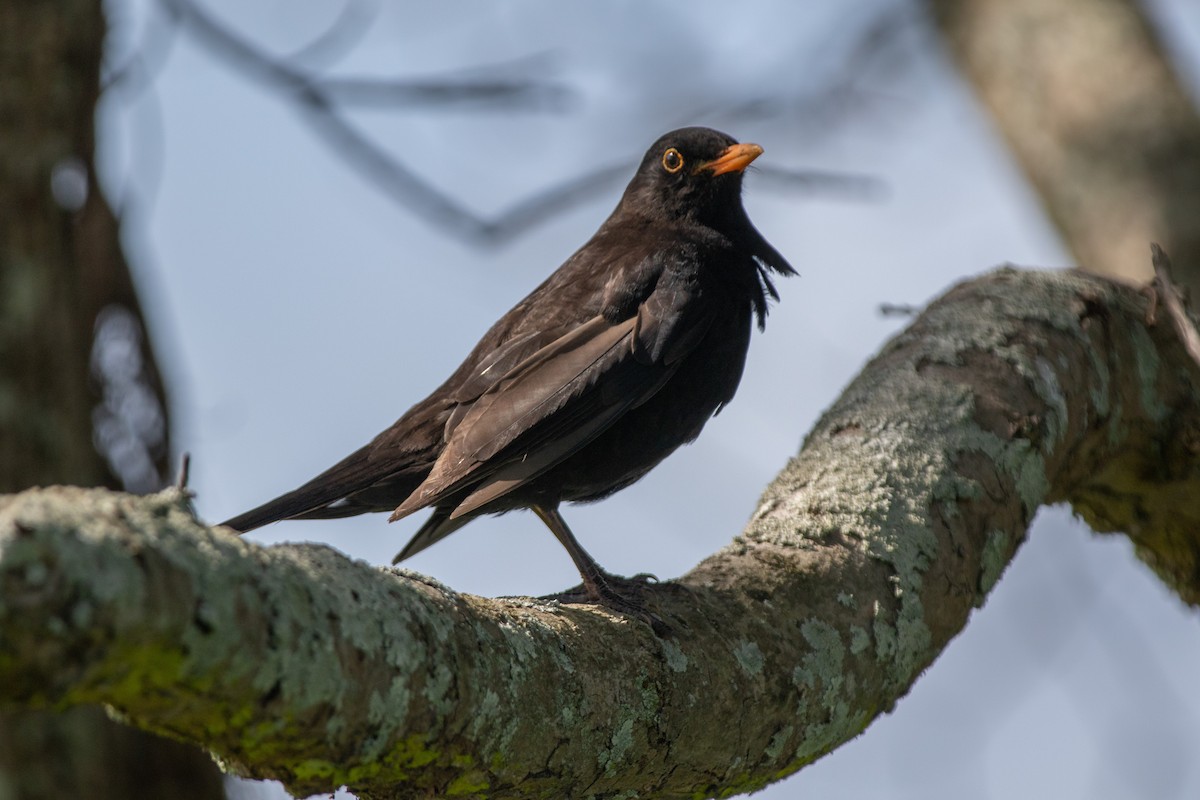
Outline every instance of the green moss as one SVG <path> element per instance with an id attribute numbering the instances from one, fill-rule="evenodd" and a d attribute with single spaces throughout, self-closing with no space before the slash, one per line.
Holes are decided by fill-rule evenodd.
<path id="1" fill-rule="evenodd" d="M 488 789 L 489 783 L 485 774 L 477 770 L 472 770 L 457 777 L 446 787 L 446 797 L 458 797 L 478 795 Z"/>
<path id="2" fill-rule="evenodd" d="M 420 734 L 412 734 L 395 744 L 390 751 L 380 760 L 381 769 L 396 772 L 401 778 L 407 771 L 418 769 L 437 760 L 440 755 L 439 751 L 429 748 L 425 737 Z"/>
<path id="3" fill-rule="evenodd" d="M 371 780 L 380 774 L 382 767 L 378 763 L 360 764 L 349 767 L 325 759 L 311 758 L 298 763 L 291 769 L 296 783 L 322 782 L 331 785 L 352 785 Z"/>
<path id="4" fill-rule="evenodd" d="M 90 675 L 88 681 L 69 690 L 63 698 L 64 703 L 72 705 L 83 703 L 105 702 L 116 706 L 135 705 L 152 687 L 176 685 L 180 682 L 188 661 L 184 654 L 178 651 L 165 651 L 156 645 L 118 642 L 113 645 L 108 656 L 100 667 Z M 90 686 L 104 686 L 102 697 L 95 694 Z"/>
<path id="5" fill-rule="evenodd" d="M 693 800 L 704 800 L 708 798 L 728 798 L 751 793 L 762 789 L 774 781 L 774 777 L 757 775 L 746 772 L 737 775 L 724 777 L 720 785 L 707 787 L 692 794 Z"/>
<path id="6" fill-rule="evenodd" d="M 310 781 L 316 779 L 329 782 L 338 772 L 338 768 L 330 761 L 313 758 L 296 763 L 291 769 L 295 777 L 301 781 Z"/>
<path id="7" fill-rule="evenodd" d="M 287 724 L 278 720 L 271 720 L 245 725 L 240 736 L 240 750 L 248 754 L 264 758 L 284 748 L 280 743 L 284 741 L 282 732 L 287 730 Z M 245 720 L 257 709 L 252 707 L 247 707 L 235 712 L 236 719 Z M 231 717 L 230 729 L 237 730 L 240 723 L 234 723 Z"/>
<path id="8" fill-rule="evenodd" d="M 343 785 L 360 785 L 374 779 L 382 773 L 383 769 L 382 765 L 377 762 L 371 762 L 361 763 L 351 767 L 347 770 Z"/>

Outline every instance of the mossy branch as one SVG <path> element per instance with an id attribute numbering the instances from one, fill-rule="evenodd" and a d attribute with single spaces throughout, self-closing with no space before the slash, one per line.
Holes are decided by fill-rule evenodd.
<path id="1" fill-rule="evenodd" d="M 132 724 L 207 746 L 232 772 L 281 780 L 298 796 L 348 785 L 361 797 L 697 797 L 745 792 L 784 777 L 854 736 L 903 695 L 982 602 L 1023 540 L 1032 514 L 1042 504 L 1067 501 L 1097 529 L 1126 531 L 1142 556 L 1187 603 L 1200 601 L 1199 373 L 1169 324 L 1148 324 L 1146 293 L 1084 274 L 1002 270 L 953 288 L 883 349 L 817 424 L 801 451 L 770 486 L 744 534 L 684 577 L 652 588 L 652 601 L 672 632 L 660 639 L 646 625 L 592 607 L 464 595 L 408 571 L 374 567 L 314 544 L 261 547 L 198 522 L 179 491 L 144 498 L 72 487 L 34 490 L 0 500 L 0 703 L 38 706 L 107 705 Z"/>

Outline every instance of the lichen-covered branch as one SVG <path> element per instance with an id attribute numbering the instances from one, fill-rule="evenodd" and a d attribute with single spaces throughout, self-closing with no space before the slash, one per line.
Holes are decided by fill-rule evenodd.
<path id="1" fill-rule="evenodd" d="M 1043 503 L 1069 501 L 1097 529 L 1128 531 L 1142 555 L 1187 602 L 1198 603 L 1200 374 L 1169 325 L 1146 323 L 1147 295 L 1086 274 L 1004 270 L 954 288 L 883 349 L 818 423 L 799 453 L 770 487 L 744 534 L 682 578 L 653 587 L 652 601 L 672 632 L 658 638 L 647 625 L 587 606 L 465 596 L 408 571 L 374 567 L 315 545 L 258 546 L 198 522 L 177 492 L 146 498 L 68 488 L 33 491 L 0 500 L 0 703 L 35 705 L 107 704 L 138 726 L 204 744 L 237 773 L 279 779 L 300 796 L 347 784 L 361 797 L 693 797 L 746 792 L 789 774 L 858 733 L 903 695 L 982 602 L 1023 539 L 1032 513 Z"/>

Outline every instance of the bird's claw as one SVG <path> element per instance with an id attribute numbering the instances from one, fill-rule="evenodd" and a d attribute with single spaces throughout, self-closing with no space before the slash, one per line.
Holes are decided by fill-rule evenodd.
<path id="1" fill-rule="evenodd" d="M 671 629 L 659 615 L 650 610 L 645 600 L 649 588 L 658 582 L 657 577 L 644 572 L 629 578 L 602 572 L 587 583 L 551 597 L 562 603 L 587 603 L 599 605 L 616 613 L 636 618 L 646 623 L 660 636 L 671 633 Z"/>

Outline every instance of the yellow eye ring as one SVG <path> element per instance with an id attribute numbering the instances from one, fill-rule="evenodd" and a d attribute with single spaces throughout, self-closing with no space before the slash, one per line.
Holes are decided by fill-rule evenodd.
<path id="1" fill-rule="evenodd" d="M 677 173 L 684 167 L 684 159 L 677 149 L 673 148 L 669 148 L 664 154 L 662 160 L 663 168 L 669 173 Z"/>

